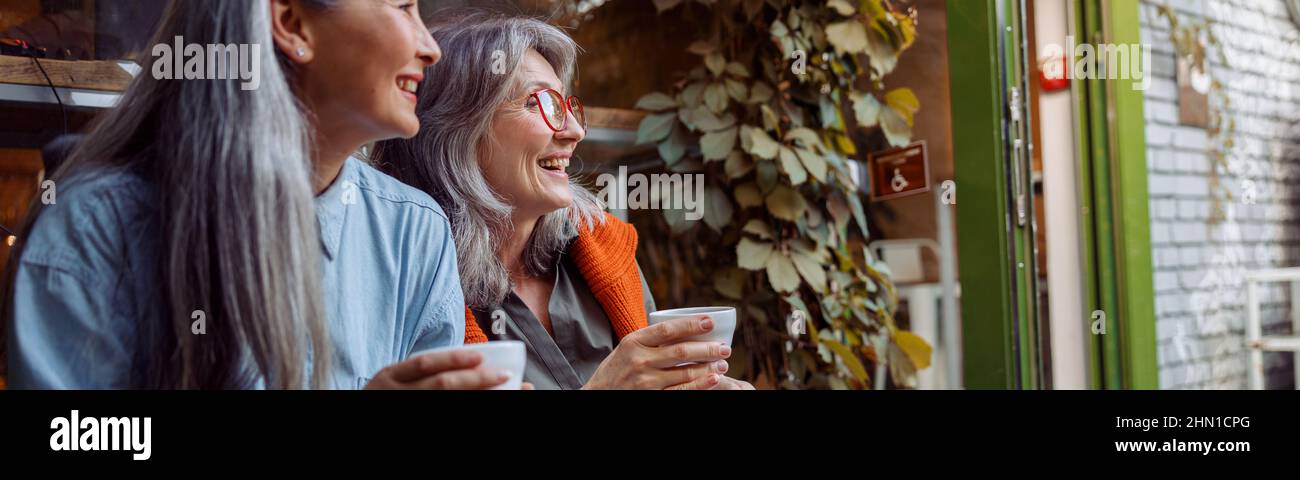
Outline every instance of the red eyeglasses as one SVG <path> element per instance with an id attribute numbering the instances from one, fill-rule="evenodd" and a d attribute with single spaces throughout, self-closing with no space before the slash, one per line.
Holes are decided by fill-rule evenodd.
<path id="1" fill-rule="evenodd" d="M 548 88 L 529 95 L 538 102 L 540 113 L 549 128 L 556 132 L 564 131 L 567 125 L 568 113 L 572 112 L 585 132 L 587 125 L 584 108 L 580 100 L 575 96 L 571 96 L 566 100 L 563 95 L 553 89 Z"/>

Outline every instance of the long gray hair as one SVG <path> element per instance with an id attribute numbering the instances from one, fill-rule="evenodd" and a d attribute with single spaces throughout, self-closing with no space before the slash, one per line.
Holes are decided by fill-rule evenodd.
<path id="1" fill-rule="evenodd" d="M 551 66 L 568 91 L 579 47 L 560 29 L 534 18 L 503 15 L 473 9 L 438 13 L 429 30 L 444 52 L 439 63 L 427 69 L 417 109 L 422 125 L 416 138 L 383 141 L 377 144 L 371 159 L 379 169 L 432 195 L 450 215 L 464 295 L 469 307 L 486 308 L 501 302 L 511 289 L 510 275 L 497 253 L 512 232 L 511 214 L 513 207 L 490 187 L 478 163 L 487 145 L 500 140 L 490 137 L 492 122 L 498 108 L 516 99 L 511 97 L 521 81 L 517 74 L 505 75 L 494 73 L 493 67 L 504 63 L 504 72 L 516 72 L 528 50 L 536 50 Z M 529 238 L 521 259 L 526 275 L 539 276 L 549 272 L 554 261 L 580 229 L 605 221 L 597 198 L 571 178 L 574 204 L 541 217 Z"/>
<path id="2" fill-rule="evenodd" d="M 260 87 L 250 91 L 240 90 L 240 80 L 157 80 L 152 75 L 154 58 L 142 59 L 143 67 L 115 108 L 102 114 L 85 140 L 51 177 L 59 180 L 105 168 L 124 168 L 138 173 L 156 188 L 158 252 L 157 275 L 160 291 L 159 319 L 142 322 L 132 383 L 145 388 L 222 388 L 250 386 L 258 373 L 270 388 L 324 387 L 332 359 L 320 289 L 320 250 L 312 184 L 312 129 L 291 85 L 291 66 L 276 50 L 271 33 L 270 12 L 266 0 L 176 1 L 171 3 L 151 44 L 166 44 L 179 35 L 188 44 L 246 44 L 259 51 Z M 201 337 L 190 334 L 192 310 L 205 310 L 210 330 Z M 309 0 L 303 3 L 313 8 L 329 8 L 335 0 Z M 30 229 L 41 209 L 35 202 L 24 230 Z M 251 358 L 255 372 L 243 369 Z M 6 298 L 12 302 L 12 284 Z"/>

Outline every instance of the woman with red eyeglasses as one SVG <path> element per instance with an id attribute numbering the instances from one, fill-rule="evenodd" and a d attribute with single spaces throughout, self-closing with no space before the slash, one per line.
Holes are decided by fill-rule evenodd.
<path id="1" fill-rule="evenodd" d="M 655 305 L 635 260 L 637 234 L 633 227 L 603 212 L 594 195 L 572 181 L 567 171 L 574 150 L 586 133 L 583 105 L 569 90 L 578 46 L 559 29 L 534 19 L 471 10 L 439 13 L 430 31 L 445 53 L 440 63 L 427 70 L 426 82 L 439 88 L 421 89 L 418 107 L 422 127 L 416 138 L 380 142 L 371 158 L 378 168 L 432 195 L 449 212 L 467 309 L 466 343 L 509 338 L 525 342 L 528 351 L 524 379 L 539 389 L 753 389 L 748 383 L 725 377 L 730 348 L 719 343 L 682 341 L 714 328 L 708 317 L 680 319 L 645 328 Z"/>

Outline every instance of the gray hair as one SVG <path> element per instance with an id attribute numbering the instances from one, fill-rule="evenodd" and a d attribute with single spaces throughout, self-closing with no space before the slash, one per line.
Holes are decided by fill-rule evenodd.
<path id="1" fill-rule="evenodd" d="M 277 51 L 271 34 L 270 11 L 264 0 L 194 1 L 172 1 L 151 44 L 160 44 L 182 35 L 189 44 L 247 44 L 260 51 L 261 84 L 256 90 L 242 91 L 238 80 L 159 80 L 152 77 L 154 59 L 142 59 L 143 67 L 114 109 L 107 111 L 53 177 L 69 178 L 104 168 L 123 168 L 136 172 L 157 188 L 158 275 L 161 317 L 143 322 L 132 382 L 142 388 L 222 388 L 250 386 L 258 373 L 269 388 L 322 387 L 326 382 L 332 359 L 320 289 L 320 249 L 312 183 L 312 129 L 292 87 L 290 63 Z M 221 326 L 200 338 L 190 334 L 191 311 L 201 309 Z M 311 8 L 329 8 L 335 0 L 307 0 Z M 28 230 L 39 213 L 38 203 L 26 221 Z M 245 371 L 249 359 L 256 372 Z"/>
<path id="2" fill-rule="evenodd" d="M 537 19 L 491 13 L 480 10 L 465 10 L 439 13 L 429 30 L 444 52 L 439 63 L 427 69 L 417 109 L 422 127 L 415 138 L 390 140 L 377 144 L 372 159 L 381 170 L 432 195 L 449 214 L 459 263 L 462 287 L 468 306 L 484 308 L 500 303 L 511 290 L 510 276 L 497 253 L 512 231 L 511 214 L 513 207 L 490 187 L 478 163 L 486 145 L 497 140 L 489 135 L 497 108 L 515 99 L 511 97 L 521 78 L 493 73 L 494 62 L 504 62 L 506 72 L 517 72 L 522 59 L 530 49 L 539 53 L 554 69 L 567 90 L 571 83 L 578 47 L 562 30 Z M 521 261 L 527 275 L 540 276 L 550 271 L 554 261 L 581 229 L 604 222 L 601 204 L 575 179 L 570 180 L 574 201 L 570 206 L 542 217 L 528 240 Z"/>

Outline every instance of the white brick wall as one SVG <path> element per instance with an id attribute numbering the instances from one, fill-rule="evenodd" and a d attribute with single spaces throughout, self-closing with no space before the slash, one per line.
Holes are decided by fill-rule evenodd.
<path id="1" fill-rule="evenodd" d="M 1242 273 L 1255 269 L 1300 266 L 1300 223 L 1296 212 L 1300 204 L 1300 63 L 1300 35 L 1281 0 L 1141 0 L 1142 42 L 1152 46 L 1152 81 L 1145 98 L 1151 221 L 1160 387 L 1167 389 L 1246 388 Z M 1231 106 L 1228 113 L 1236 122 L 1235 147 L 1219 180 L 1237 199 L 1224 204 L 1232 218 L 1211 224 L 1210 142 L 1204 129 L 1178 125 L 1174 54 L 1166 19 L 1158 15 L 1155 5 L 1172 5 L 1184 25 L 1210 19 L 1230 65 L 1220 64 L 1217 52 L 1210 51 L 1212 76 L 1224 84 Z M 1266 333 L 1289 333 L 1290 297 L 1285 285 L 1273 284 L 1262 294 Z M 1290 354 L 1267 354 L 1265 360 L 1270 388 L 1294 388 Z M 1255 204 L 1241 201 L 1246 179 L 1255 184 Z"/>

